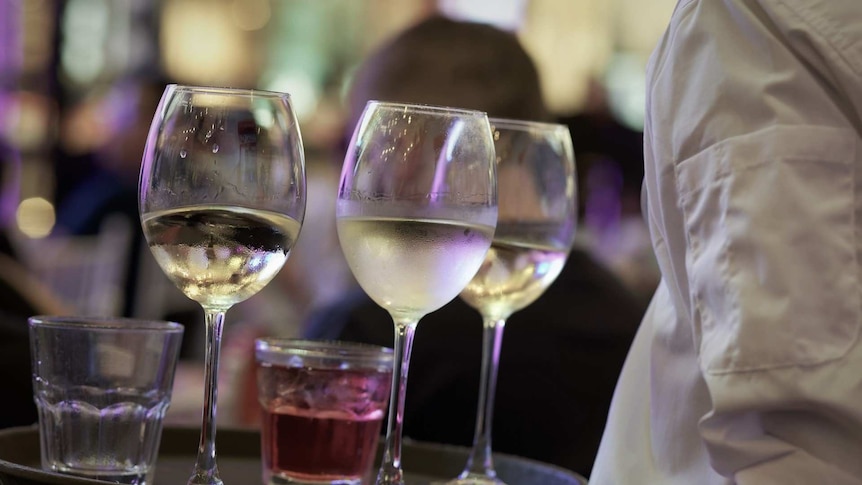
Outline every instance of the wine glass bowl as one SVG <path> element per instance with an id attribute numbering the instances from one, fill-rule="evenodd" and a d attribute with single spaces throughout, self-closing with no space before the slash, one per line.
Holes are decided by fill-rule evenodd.
<path id="1" fill-rule="evenodd" d="M 395 324 L 395 358 L 384 461 L 377 479 L 378 485 L 403 484 L 400 458 L 401 429 L 407 372 L 414 329 L 422 317 L 454 299 L 476 273 L 491 243 L 497 216 L 496 171 L 492 138 L 487 116 L 482 112 L 442 107 L 370 101 L 360 117 L 345 157 L 337 200 L 337 225 L 339 240 L 349 266 L 360 285 L 374 301 L 389 312 Z"/>
<path id="2" fill-rule="evenodd" d="M 287 94 L 264 91 L 168 85 L 165 90 L 152 122 L 144 152 L 139 185 L 139 206 L 144 234 L 155 259 L 165 273 L 185 295 L 201 304 L 206 316 L 205 396 L 201 438 L 195 469 L 189 484 L 219 485 L 215 448 L 216 379 L 224 314 L 231 306 L 255 294 L 269 282 L 283 266 L 299 234 L 305 211 L 305 172 L 303 148 L 299 128 Z"/>
<path id="3" fill-rule="evenodd" d="M 560 273 L 574 241 L 576 219 L 574 158 L 568 129 L 563 125 L 491 118 L 494 133 L 498 183 L 498 220 L 494 240 L 481 270 L 461 294 L 462 299 L 485 315 L 495 319 L 505 318 L 535 301 Z"/>
<path id="4" fill-rule="evenodd" d="M 189 297 L 206 307 L 226 309 L 256 293 L 271 280 L 282 266 L 299 232 L 305 208 L 304 168 L 301 138 L 288 103 L 271 102 L 280 95 L 249 91 L 169 86 L 150 133 L 151 143 L 147 144 L 140 185 L 142 225 L 154 257 L 168 277 Z"/>
<path id="5" fill-rule="evenodd" d="M 464 471 L 448 485 L 505 485 L 496 475 L 491 452 L 491 427 L 500 348 L 506 320 L 511 314 L 531 304 L 543 294 L 561 272 L 574 242 L 577 218 L 574 155 L 569 131 L 564 125 L 492 118 L 491 122 L 495 144 L 498 193 L 498 220 L 492 244 L 480 269 L 461 294 L 462 299 L 482 315 L 484 329 L 479 399 L 473 447 Z"/>
<path id="6" fill-rule="evenodd" d="M 417 319 L 451 301 L 474 275 L 490 243 L 496 220 L 496 198 L 492 143 L 485 113 L 458 109 L 376 102 L 371 101 L 365 111 L 346 155 L 337 202 L 337 224 L 339 236 L 349 266 L 362 287 L 373 300 L 389 312 L 408 319 Z M 451 265 L 440 264 L 448 258 Z"/>

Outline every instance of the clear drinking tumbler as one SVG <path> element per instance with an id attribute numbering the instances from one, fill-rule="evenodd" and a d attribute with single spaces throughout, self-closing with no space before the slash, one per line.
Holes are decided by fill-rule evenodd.
<path id="1" fill-rule="evenodd" d="M 39 317 L 29 319 L 34 392 L 39 415 L 42 467 L 47 470 L 134 485 L 151 484 L 161 433 L 163 416 L 169 405 L 183 327 L 177 323 L 113 318 Z"/>

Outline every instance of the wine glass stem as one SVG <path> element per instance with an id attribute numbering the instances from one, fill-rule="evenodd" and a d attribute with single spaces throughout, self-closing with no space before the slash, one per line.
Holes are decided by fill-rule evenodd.
<path id="1" fill-rule="evenodd" d="M 496 477 L 492 456 L 492 429 L 494 402 L 501 346 L 505 323 L 505 319 L 495 319 L 484 317 L 482 360 L 479 397 L 473 446 L 461 477 L 473 476 L 477 475 L 492 478 Z"/>
<path id="2" fill-rule="evenodd" d="M 395 319 L 394 360 L 385 447 L 382 465 L 376 481 L 377 485 L 403 485 L 403 471 L 401 465 L 401 448 L 403 424 L 403 415 L 409 363 L 415 329 L 418 321 Z"/>
<path id="3" fill-rule="evenodd" d="M 205 309 L 206 334 L 204 400 L 200 439 L 197 457 L 193 474 L 187 483 L 191 485 L 220 485 L 224 482 L 219 478 L 216 460 L 216 425 L 218 384 L 217 380 L 222 333 L 225 316 L 225 311 L 217 311 Z"/>

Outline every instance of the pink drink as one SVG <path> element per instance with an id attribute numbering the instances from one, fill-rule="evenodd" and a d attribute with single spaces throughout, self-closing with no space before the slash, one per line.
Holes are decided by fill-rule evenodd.
<path id="1" fill-rule="evenodd" d="M 292 367 L 262 363 L 257 368 L 262 411 L 262 446 L 264 483 L 363 483 L 369 477 L 374 460 L 389 395 L 391 372 L 387 369 L 339 369 Z"/>
<path id="2" fill-rule="evenodd" d="M 360 420 L 350 416 L 340 416 L 336 413 L 322 411 L 318 417 L 313 411 L 302 411 L 288 406 L 274 411 L 264 410 L 263 440 L 265 444 L 264 459 L 266 467 L 274 473 L 306 480 L 331 480 L 347 478 L 361 479 L 374 457 L 380 432 L 383 413 L 379 411 Z"/>

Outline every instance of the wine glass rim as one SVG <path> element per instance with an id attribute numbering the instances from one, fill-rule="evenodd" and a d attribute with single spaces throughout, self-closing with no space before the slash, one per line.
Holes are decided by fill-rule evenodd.
<path id="1" fill-rule="evenodd" d="M 568 126 L 564 124 L 551 122 L 526 120 L 508 118 L 494 117 L 489 117 L 489 122 L 493 127 L 522 129 L 537 129 L 547 131 L 568 130 Z"/>
<path id="2" fill-rule="evenodd" d="M 222 87 L 212 86 L 201 86 L 178 84 L 168 84 L 168 88 L 172 88 L 176 91 L 218 95 L 260 96 L 271 97 L 282 97 L 291 98 L 290 93 L 252 88 L 253 89 L 243 88 Z"/>
<path id="3" fill-rule="evenodd" d="M 487 113 L 483 111 L 456 107 L 429 104 L 396 102 L 377 100 L 369 100 L 366 106 L 377 106 L 400 109 L 433 112 L 459 114 L 467 114 L 467 115 L 487 117 Z"/>
<path id="4" fill-rule="evenodd" d="M 182 333 L 185 327 L 177 322 L 115 317 L 80 316 L 58 316 L 38 315 L 28 318 L 29 327 L 49 328 L 71 330 L 86 330 L 91 331 L 95 330 L 106 331 L 131 332 L 142 331 L 147 332 Z"/>

